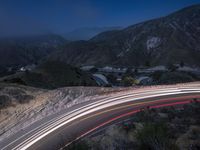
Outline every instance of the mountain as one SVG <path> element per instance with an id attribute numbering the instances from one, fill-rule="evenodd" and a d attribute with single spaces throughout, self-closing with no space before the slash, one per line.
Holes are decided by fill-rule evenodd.
<path id="1" fill-rule="evenodd" d="M 82 28 L 76 29 L 64 35 L 63 35 L 66 39 L 70 41 L 83 40 L 88 40 L 93 37 L 102 32 L 108 31 L 111 30 L 118 30 L 122 28 L 120 27 L 90 27 L 92 28 L 88 27 L 86 28 Z"/>
<path id="2" fill-rule="evenodd" d="M 116 31 L 109 31 L 99 34 L 88 41 L 79 41 L 70 43 L 65 45 L 64 48 L 54 53 L 47 58 L 52 60 L 60 60 L 65 62 L 71 64 L 78 66 L 85 65 L 93 65 L 130 66 L 145 66 L 166 65 L 178 63 L 183 62 L 188 65 L 193 66 L 200 66 L 200 5 L 194 5 L 180 10 L 167 16 L 151 20 L 134 25 L 128 27 L 124 29 Z"/>
<path id="3" fill-rule="evenodd" d="M 1 77 L 1 82 L 11 83 L 15 83 L 29 86 L 42 88 L 51 89 L 67 86 L 96 86 L 96 82 L 95 81 L 89 73 L 86 73 L 79 69 L 70 65 L 57 61 L 45 61 L 40 64 L 33 70 L 14 74 L 14 75 L 9 76 L 2 78 Z"/>
<path id="4" fill-rule="evenodd" d="M 49 35 L 32 36 L 13 38 L 1 38 L 0 41 L 0 68 L 2 68 L 13 67 L 13 68 L 27 65 L 31 64 L 36 63 L 42 58 L 49 54 L 57 49 L 67 41 L 61 37 L 57 35 L 51 34 L 47 34 Z"/>

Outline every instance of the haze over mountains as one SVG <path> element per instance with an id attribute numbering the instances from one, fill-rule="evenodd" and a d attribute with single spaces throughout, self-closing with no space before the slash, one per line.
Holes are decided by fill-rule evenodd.
<path id="1" fill-rule="evenodd" d="M 101 33 L 88 41 L 82 41 L 72 42 L 65 45 L 63 49 L 56 52 L 50 55 L 48 59 L 52 60 L 60 60 L 65 62 L 71 64 L 78 66 L 83 65 L 98 65 L 102 66 L 106 65 L 119 66 L 141 66 L 148 65 L 152 66 L 159 65 L 163 65 L 179 63 L 182 61 L 186 64 L 192 66 L 200 66 L 200 5 L 194 5 L 189 7 L 188 7 L 164 17 L 144 22 L 134 25 L 128 27 L 124 29 L 117 31 L 110 31 Z"/>
<path id="2" fill-rule="evenodd" d="M 50 34 L 46 35 L 30 36 L 23 37 L 13 38 L 1 38 L 0 41 L 0 66 L 5 67 L 14 67 L 37 63 L 39 60 L 55 50 L 65 42 L 66 42 L 65 39 L 58 35 Z"/>
<path id="3" fill-rule="evenodd" d="M 108 31 L 111 30 L 118 30 L 123 28 L 121 27 L 117 27 L 117 26 L 115 27 L 88 27 L 76 29 L 68 33 L 63 35 L 66 39 L 70 41 L 83 40 L 88 40 L 93 37 L 102 32 Z"/>

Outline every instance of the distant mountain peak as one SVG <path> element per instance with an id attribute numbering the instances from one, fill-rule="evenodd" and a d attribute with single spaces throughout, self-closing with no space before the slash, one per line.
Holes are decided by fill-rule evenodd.
<path id="1" fill-rule="evenodd" d="M 76 65 L 97 65 L 104 66 L 102 65 L 117 66 L 137 66 L 135 67 L 144 66 L 147 64 L 151 66 L 160 65 L 176 64 L 184 61 L 185 64 L 192 66 L 200 66 L 200 5 L 194 5 L 182 9 L 171 14 L 167 16 L 147 21 L 134 25 L 127 27 L 127 28 L 115 31 L 107 31 L 99 34 L 94 37 L 90 40 L 86 42 L 76 44 L 76 43 L 66 45 L 62 50 L 55 54 L 50 57 L 52 59 L 57 59 L 65 61 L 68 63 Z"/>

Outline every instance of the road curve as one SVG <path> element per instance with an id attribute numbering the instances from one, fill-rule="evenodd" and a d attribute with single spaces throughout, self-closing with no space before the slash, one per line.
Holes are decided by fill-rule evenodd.
<path id="1" fill-rule="evenodd" d="M 181 105 L 190 102 L 194 98 L 200 98 L 200 84 L 192 84 L 190 85 L 180 86 L 176 86 L 164 88 L 156 88 L 140 90 L 122 94 L 117 94 L 114 96 L 101 99 L 91 102 L 86 102 L 70 108 L 59 113 L 45 118 L 35 123 L 23 130 L 6 139 L 0 143 L 0 150 L 10 150 L 41 149 L 59 149 L 61 146 L 70 144 L 73 141 L 83 137 L 105 126 L 112 124 L 133 114 L 148 106 L 156 108 L 157 107 L 161 107 L 173 105 Z"/>

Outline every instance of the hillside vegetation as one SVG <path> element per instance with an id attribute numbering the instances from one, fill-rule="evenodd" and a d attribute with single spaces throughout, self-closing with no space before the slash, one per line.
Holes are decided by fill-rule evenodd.
<path id="1" fill-rule="evenodd" d="M 88 150 L 92 149 L 98 150 L 117 149 L 140 150 L 196 150 L 200 149 L 200 119 L 199 115 L 200 111 L 200 102 L 195 101 L 190 104 L 185 105 L 180 109 L 172 107 L 163 108 L 157 109 L 147 109 L 129 118 L 129 121 L 125 121 L 117 125 L 114 125 L 108 128 L 101 132 L 94 134 L 94 135 L 72 145 L 65 149 L 82 150 Z"/>
<path id="2" fill-rule="evenodd" d="M 52 89 L 67 86 L 94 86 L 97 84 L 96 83 L 92 78 L 90 74 L 84 72 L 79 69 L 66 64 L 58 61 L 48 61 L 39 65 L 38 67 L 31 71 L 27 71 L 22 73 L 18 73 L 16 74 L 3 79 L 3 82 L 12 83 L 16 83 L 30 86 L 43 88 Z"/>

